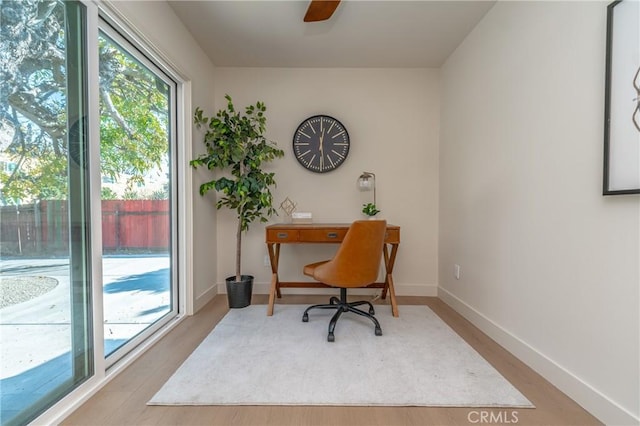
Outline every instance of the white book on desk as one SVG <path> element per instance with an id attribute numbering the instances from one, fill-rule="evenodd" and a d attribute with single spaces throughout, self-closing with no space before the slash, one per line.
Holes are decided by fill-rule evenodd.
<path id="1" fill-rule="evenodd" d="M 291 217 L 292 219 L 292 223 L 312 223 L 312 213 L 310 212 L 293 212 Z"/>

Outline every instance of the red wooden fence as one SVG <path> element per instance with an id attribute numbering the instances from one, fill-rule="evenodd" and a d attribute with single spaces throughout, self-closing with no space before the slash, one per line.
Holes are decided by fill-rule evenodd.
<path id="1" fill-rule="evenodd" d="M 58 200 L 44 200 L 34 204 L 0 207 L 0 254 L 5 255 L 63 255 L 68 253 L 69 230 L 68 205 L 66 201 Z M 170 244 L 169 200 L 102 200 L 102 225 L 103 251 L 108 252 L 149 252 L 168 251 Z"/>
<path id="2" fill-rule="evenodd" d="M 169 200 L 104 200 L 102 204 L 102 232 L 103 250 L 121 250 L 125 249 L 162 250 L 168 251 L 170 238 L 169 215 Z"/>

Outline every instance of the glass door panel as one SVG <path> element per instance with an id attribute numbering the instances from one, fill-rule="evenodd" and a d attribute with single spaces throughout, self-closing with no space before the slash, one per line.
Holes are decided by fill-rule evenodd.
<path id="1" fill-rule="evenodd" d="M 86 42 L 85 36 L 86 10 L 82 4 L 72 1 L 5 1 L 0 2 L 0 191 L 0 418 L 2 425 L 26 424 L 93 374 L 93 349 L 92 345 L 88 183 L 87 149 Z"/>
<path id="2" fill-rule="evenodd" d="M 105 356 L 111 361 L 116 360 L 136 343 L 177 313 L 173 239 L 175 217 L 172 206 L 173 164 L 172 152 L 175 84 L 131 45 L 105 24 L 99 34 L 101 138 L 102 212 Z"/>

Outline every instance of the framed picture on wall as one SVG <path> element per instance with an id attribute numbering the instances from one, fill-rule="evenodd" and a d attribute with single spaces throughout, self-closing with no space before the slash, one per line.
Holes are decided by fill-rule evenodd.
<path id="1" fill-rule="evenodd" d="M 604 166 L 603 195 L 630 194 L 640 194 L 640 2 L 633 0 L 619 0 L 607 5 L 607 33 L 605 103 Z"/>

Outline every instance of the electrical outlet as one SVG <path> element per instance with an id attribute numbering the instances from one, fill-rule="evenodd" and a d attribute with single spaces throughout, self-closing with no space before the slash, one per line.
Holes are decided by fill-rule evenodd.
<path id="1" fill-rule="evenodd" d="M 265 267 L 269 267 L 270 265 L 270 260 L 268 255 L 265 255 L 264 258 L 263 262 Z"/>
<path id="2" fill-rule="evenodd" d="M 461 268 L 459 264 L 455 264 L 454 267 L 454 276 L 456 280 L 459 280 L 460 278 Z"/>

